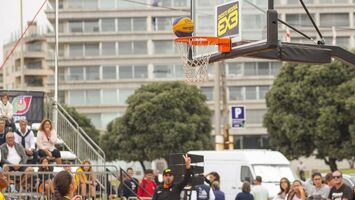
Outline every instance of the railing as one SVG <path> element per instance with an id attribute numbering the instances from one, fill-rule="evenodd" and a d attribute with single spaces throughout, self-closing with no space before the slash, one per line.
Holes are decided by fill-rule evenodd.
<path id="1" fill-rule="evenodd" d="M 62 106 L 58 103 L 57 103 L 52 99 L 50 99 L 50 107 L 52 111 L 57 111 L 57 133 L 60 138 L 64 141 L 64 145 L 72 152 L 75 154 L 80 161 L 86 160 L 90 160 L 92 164 L 103 165 L 105 164 L 105 153 L 86 133 Z M 53 121 L 54 119 L 52 112 L 47 113 Z"/>
<path id="2" fill-rule="evenodd" d="M 1 177 L 7 181 L 7 188 L 3 189 L 6 199 L 17 200 L 23 199 L 30 200 L 35 200 L 44 199 L 51 200 L 54 190 L 53 183 L 53 179 L 58 172 L 63 171 L 66 167 L 66 170 L 73 174 L 77 184 L 77 191 L 76 193 L 83 196 L 104 199 L 115 199 L 118 193 L 117 180 L 118 169 L 114 166 L 108 166 L 114 171 L 103 170 L 103 171 L 77 172 L 77 168 L 81 165 L 48 165 L 50 171 L 44 171 L 38 170 L 41 165 L 21 165 L 21 167 L 25 168 L 24 171 L 11 171 L 4 170 Z M 90 183 L 88 184 L 78 181 L 80 176 L 85 176 Z M 93 168 L 101 168 L 106 167 L 101 165 L 92 165 Z"/>
<path id="3" fill-rule="evenodd" d="M 129 177 L 129 176 L 126 171 L 121 168 L 120 169 L 119 174 L 120 188 L 117 194 L 121 197 L 122 200 L 150 200 L 153 198 L 151 197 L 137 197 L 137 192 L 132 190 L 130 185 L 127 185 L 125 182 L 125 178 Z M 146 193 L 148 193 L 148 192 L 145 188 L 140 186 L 139 182 L 135 181 L 137 180 L 132 179 L 131 181 L 132 181 L 138 186 L 136 189 L 140 188 L 142 190 Z M 123 192 L 125 187 L 130 193 L 136 195 L 134 196 L 125 197 L 125 193 L 124 195 Z"/>

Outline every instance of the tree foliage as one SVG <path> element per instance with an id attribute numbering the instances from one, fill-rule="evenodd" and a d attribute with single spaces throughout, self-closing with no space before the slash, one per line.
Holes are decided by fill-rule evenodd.
<path id="1" fill-rule="evenodd" d="M 109 160 L 120 159 L 130 161 L 150 161 L 159 158 L 167 158 L 172 153 L 177 153 L 186 152 L 190 150 L 211 149 L 212 145 L 210 133 L 211 131 L 211 112 L 205 103 L 206 98 L 196 86 L 192 86 L 181 82 L 165 82 L 161 83 L 154 83 L 143 86 L 135 91 L 135 93 L 127 99 L 128 107 L 124 115 L 111 122 L 107 127 L 107 133 L 102 137 L 101 144 Z"/>
<path id="2" fill-rule="evenodd" d="M 336 61 L 328 65 L 286 64 L 282 69 L 280 73 L 275 80 L 272 88 L 266 97 L 266 101 L 268 110 L 264 117 L 264 125 L 270 134 L 270 146 L 275 149 L 280 151 L 286 155 L 289 159 L 295 159 L 301 156 L 309 156 L 315 153 L 318 158 L 324 159 L 326 163 L 330 165 L 331 170 L 337 169 L 335 160 L 349 159 L 355 156 L 355 68 L 346 65 L 340 62 Z"/>
<path id="3" fill-rule="evenodd" d="M 100 132 L 95 127 L 92 123 L 90 119 L 84 115 L 77 112 L 75 108 L 74 107 L 64 106 L 63 106 L 64 108 L 69 114 L 78 124 L 88 135 L 96 144 L 99 144 L 99 140 Z"/>

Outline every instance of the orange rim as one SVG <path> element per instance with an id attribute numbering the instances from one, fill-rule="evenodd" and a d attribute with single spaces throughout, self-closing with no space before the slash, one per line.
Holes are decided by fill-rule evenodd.
<path id="1" fill-rule="evenodd" d="M 218 45 L 220 53 L 221 52 L 230 52 L 231 50 L 231 42 L 230 38 L 222 38 L 207 36 L 190 36 L 188 37 L 182 37 L 175 39 L 175 42 L 180 43 L 184 43 L 188 45 L 195 46 L 203 46 L 214 45 Z"/>

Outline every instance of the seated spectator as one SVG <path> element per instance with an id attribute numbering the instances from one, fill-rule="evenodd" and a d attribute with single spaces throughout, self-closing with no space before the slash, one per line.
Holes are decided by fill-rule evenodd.
<path id="1" fill-rule="evenodd" d="M 6 94 L 5 94 L 1 97 L 0 106 L 0 117 L 4 119 L 6 123 L 6 127 L 11 127 L 13 132 L 16 128 L 13 119 L 13 107 L 11 103 L 9 101 L 9 96 Z"/>
<path id="2" fill-rule="evenodd" d="M 53 167 L 49 166 L 49 161 L 46 157 L 40 159 L 40 166 L 38 170 L 39 173 L 37 183 L 37 187 L 36 187 L 38 192 L 46 194 L 46 196 L 49 196 L 50 193 L 54 193 L 54 188 L 52 183 L 53 175 L 51 172 L 53 172 Z"/>
<path id="3" fill-rule="evenodd" d="M 27 127 L 28 123 L 27 120 L 23 119 L 22 118 L 19 122 L 20 128 L 15 131 L 15 142 L 22 145 L 25 150 L 26 155 L 28 156 L 28 160 L 32 160 L 31 161 L 32 164 L 36 164 L 38 160 L 37 152 L 35 150 L 35 138 L 33 132 Z"/>
<path id="4" fill-rule="evenodd" d="M 27 158 L 24 148 L 19 144 L 15 143 L 14 132 L 10 132 L 6 134 L 6 143 L 4 144 L 0 147 L 1 153 L 1 163 L 4 164 L 13 165 L 11 166 L 10 167 L 10 171 L 24 171 L 25 167 L 20 167 L 20 164 L 26 164 Z"/>
<path id="5" fill-rule="evenodd" d="M 144 177 L 141 182 L 138 188 L 138 194 L 137 192 L 138 197 L 143 197 L 143 198 L 147 197 L 150 198 L 153 196 L 155 188 L 157 187 L 157 185 L 154 180 L 154 175 L 153 170 L 149 169 L 145 171 L 145 173 Z"/>
<path id="6" fill-rule="evenodd" d="M 36 184 L 36 177 L 34 174 L 33 176 L 34 170 L 32 167 L 27 167 L 24 173 L 25 174 L 22 174 L 20 181 L 20 185 L 21 187 L 20 192 L 35 192 Z"/>
<path id="7" fill-rule="evenodd" d="M 72 174 L 73 175 L 72 171 L 70 170 L 72 170 L 71 167 L 71 163 L 68 161 L 64 161 L 63 164 L 63 169 L 68 172 Z"/>
<path id="8" fill-rule="evenodd" d="M 61 155 L 59 150 L 55 148 L 55 144 L 56 144 L 58 139 L 56 131 L 53 128 L 52 123 L 50 120 L 46 119 L 47 120 L 43 120 L 38 131 L 37 136 L 38 155 L 40 158 L 45 157 L 49 157 L 53 158 L 54 156 L 56 164 L 61 164 Z"/>
<path id="9" fill-rule="evenodd" d="M 93 172 L 91 164 L 89 160 L 84 160 L 81 166 L 77 169 L 75 177 L 76 178 L 76 182 L 78 186 L 79 190 L 79 192 L 85 200 L 87 197 L 87 193 L 89 189 L 90 197 L 94 198 L 95 196 L 95 189 L 96 184 L 95 182 L 95 178 L 92 172 Z"/>
<path id="10" fill-rule="evenodd" d="M 2 118 L 0 118 L 0 145 L 5 144 L 6 142 L 6 135 L 8 131 L 8 130 L 5 126 L 6 123 L 4 119 Z"/>
<path id="11" fill-rule="evenodd" d="M 133 177 L 134 173 L 133 169 L 130 167 L 126 170 L 128 175 L 122 174 L 122 180 L 123 180 L 119 187 L 120 195 L 122 198 L 124 197 L 128 199 L 129 198 L 136 197 L 137 191 L 137 190 L 139 183 L 137 179 Z"/>

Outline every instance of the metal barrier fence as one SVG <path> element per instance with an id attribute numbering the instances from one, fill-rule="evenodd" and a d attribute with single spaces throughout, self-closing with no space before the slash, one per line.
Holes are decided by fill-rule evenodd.
<path id="1" fill-rule="evenodd" d="M 50 101 L 46 104 L 50 106 L 49 110 L 48 115 L 50 119 L 54 120 L 53 113 L 52 111 L 57 110 L 57 133 L 60 138 L 64 141 L 64 145 L 72 152 L 76 155 L 79 160 L 82 161 L 87 159 L 96 164 L 101 165 L 105 165 L 105 153 L 87 134 L 61 105 L 50 98 L 46 99 Z"/>
<path id="2" fill-rule="evenodd" d="M 107 169 L 103 170 L 105 166 L 91 165 L 96 169 L 103 169 L 101 170 L 95 170 L 88 172 L 87 171 L 81 172 L 77 172 L 77 169 L 82 165 L 48 165 L 48 170 L 42 170 L 40 165 L 20 165 L 24 169 L 21 171 L 10 171 L 4 170 L 1 176 L 8 182 L 8 186 L 3 192 L 7 200 L 40 200 L 44 199 L 51 200 L 53 192 L 54 192 L 53 179 L 56 174 L 61 171 L 66 170 L 70 171 L 73 175 L 76 181 L 78 188 L 76 193 L 91 199 L 103 200 L 112 199 L 117 199 L 118 193 L 118 178 L 117 176 L 119 172 L 115 166 L 107 166 L 113 171 L 108 171 Z"/>

